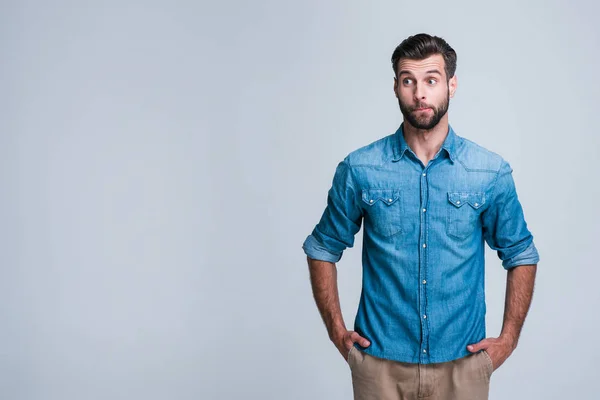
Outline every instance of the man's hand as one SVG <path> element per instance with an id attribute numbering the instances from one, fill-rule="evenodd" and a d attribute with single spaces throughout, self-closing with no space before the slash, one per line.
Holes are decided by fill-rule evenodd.
<path id="1" fill-rule="evenodd" d="M 509 339 L 508 339 L 501 336 L 497 338 L 486 338 L 475 344 L 467 346 L 467 349 L 473 353 L 475 353 L 483 349 L 485 349 L 492 360 L 493 370 L 494 371 L 501 366 L 512 353 L 517 346 Z"/>
<path id="2" fill-rule="evenodd" d="M 365 338 L 361 336 L 355 331 L 347 330 L 344 329 L 339 331 L 334 334 L 331 340 L 340 352 L 346 361 L 348 361 L 348 354 L 352 346 L 356 342 L 363 347 L 367 347 L 370 346 L 370 342 Z"/>

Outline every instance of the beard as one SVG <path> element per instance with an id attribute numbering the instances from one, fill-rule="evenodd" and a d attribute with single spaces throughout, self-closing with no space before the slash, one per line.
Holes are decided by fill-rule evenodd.
<path id="1" fill-rule="evenodd" d="M 418 129 L 425 130 L 431 130 L 438 124 L 443 116 L 447 113 L 449 106 L 450 95 L 449 97 L 449 90 L 445 101 L 437 107 L 429 104 L 419 102 L 415 106 L 411 106 L 404 104 L 398 99 L 399 105 L 405 121 L 408 121 L 413 126 Z M 431 108 L 434 114 L 430 115 L 428 113 L 417 116 L 414 111 L 420 108 Z"/>

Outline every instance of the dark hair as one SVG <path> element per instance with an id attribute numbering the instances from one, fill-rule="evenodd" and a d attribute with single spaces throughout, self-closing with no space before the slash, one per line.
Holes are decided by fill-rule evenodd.
<path id="1" fill-rule="evenodd" d="M 446 78 L 449 79 L 453 77 L 456 69 L 456 64 L 457 56 L 454 50 L 445 40 L 440 37 L 434 36 L 424 33 L 420 33 L 409 37 L 402 41 L 396 48 L 393 53 L 391 60 L 395 76 L 397 76 L 398 61 L 403 58 L 421 60 L 433 55 L 440 54 L 444 58 L 445 66 Z"/>

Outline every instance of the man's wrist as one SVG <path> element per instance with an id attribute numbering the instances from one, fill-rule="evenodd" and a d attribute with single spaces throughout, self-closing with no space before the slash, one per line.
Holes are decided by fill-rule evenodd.
<path id="1" fill-rule="evenodd" d="M 331 340 L 335 342 L 336 341 L 342 338 L 346 334 L 347 330 L 344 324 L 340 324 L 338 323 L 331 328 L 329 332 L 329 336 Z"/>
<path id="2" fill-rule="evenodd" d="M 516 349 L 518 342 L 518 337 L 512 334 L 508 333 L 501 333 L 499 337 L 499 339 L 512 349 Z"/>

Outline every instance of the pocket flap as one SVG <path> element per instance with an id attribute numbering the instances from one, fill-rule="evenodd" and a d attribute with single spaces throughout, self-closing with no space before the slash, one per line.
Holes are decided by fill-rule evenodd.
<path id="1" fill-rule="evenodd" d="M 379 200 L 388 205 L 394 204 L 398 200 L 400 196 L 400 191 L 397 189 L 370 189 L 362 191 L 362 199 L 366 204 L 371 205 L 375 204 Z"/>
<path id="2" fill-rule="evenodd" d="M 471 206 L 476 209 L 480 208 L 485 202 L 485 193 L 481 192 L 448 192 L 448 199 L 450 203 L 457 207 L 460 207 L 467 203 Z"/>

